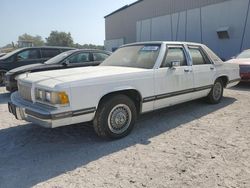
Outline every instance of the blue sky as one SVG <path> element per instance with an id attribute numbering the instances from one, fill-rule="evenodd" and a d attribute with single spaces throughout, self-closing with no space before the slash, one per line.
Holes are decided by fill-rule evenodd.
<path id="1" fill-rule="evenodd" d="M 105 24 L 104 16 L 127 4 L 135 2 L 137 0 L 0 0 L 0 16 L 1 24 L 0 31 L 0 46 L 3 46 L 9 43 L 17 41 L 19 35 L 26 33 L 33 35 L 39 35 L 44 38 L 48 36 L 52 30 L 70 32 L 73 38 L 75 43 L 86 44 L 84 43 L 100 44 L 102 45 L 105 38 Z"/>

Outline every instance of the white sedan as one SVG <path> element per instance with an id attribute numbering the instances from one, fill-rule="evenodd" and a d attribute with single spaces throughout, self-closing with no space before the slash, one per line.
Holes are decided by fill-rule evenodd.
<path id="1" fill-rule="evenodd" d="M 234 86 L 240 81 L 239 70 L 239 65 L 228 63 L 223 63 L 209 48 L 204 45 L 195 43 L 171 42 L 146 42 L 126 45 L 121 47 L 98 67 L 89 67 L 23 74 L 18 77 L 18 91 L 11 95 L 11 101 L 8 106 L 11 113 L 15 115 L 17 119 L 22 119 L 48 128 L 52 128 L 84 122 L 92 121 L 94 129 L 99 136 L 116 139 L 126 136 L 130 133 L 139 114 L 148 112 L 180 103 L 200 98 L 206 97 L 209 102 L 213 104 L 219 103 L 223 96 L 223 88 Z"/>

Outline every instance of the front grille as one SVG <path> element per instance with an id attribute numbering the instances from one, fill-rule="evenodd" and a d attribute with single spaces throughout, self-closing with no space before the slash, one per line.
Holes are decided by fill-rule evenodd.
<path id="1" fill-rule="evenodd" d="M 18 91 L 21 97 L 26 100 L 31 101 L 32 101 L 31 92 L 31 84 L 26 83 L 22 83 L 18 82 Z"/>

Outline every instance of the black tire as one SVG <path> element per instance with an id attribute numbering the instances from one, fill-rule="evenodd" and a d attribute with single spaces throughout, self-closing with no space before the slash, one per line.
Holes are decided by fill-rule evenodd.
<path id="1" fill-rule="evenodd" d="M 220 103 L 221 100 L 223 96 L 224 88 L 223 82 L 220 78 L 216 80 L 208 96 L 207 97 L 207 102 L 211 104 L 216 104 Z"/>
<path id="2" fill-rule="evenodd" d="M 5 82 L 5 75 L 6 71 L 2 71 L 1 69 L 0 74 L 0 85 L 3 85 Z"/>
<path id="3" fill-rule="evenodd" d="M 107 97 L 99 104 L 93 123 L 94 129 L 98 136 L 100 136 L 104 138 L 114 139 L 118 139 L 127 136 L 132 130 L 134 126 L 137 116 L 137 111 L 134 103 L 130 98 L 125 95 L 112 95 Z M 118 124 L 120 123 L 121 125 Z M 120 126 L 122 127 L 117 127 Z"/>

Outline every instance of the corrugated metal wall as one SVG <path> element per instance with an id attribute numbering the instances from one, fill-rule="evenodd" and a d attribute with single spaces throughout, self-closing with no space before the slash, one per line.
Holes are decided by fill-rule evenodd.
<path id="1" fill-rule="evenodd" d="M 128 43 L 136 41 L 136 35 L 135 37 L 136 29 L 136 23 L 138 20 L 142 20 L 163 15 L 171 14 L 176 12 L 180 12 L 184 10 L 196 8 L 216 3 L 219 3 L 228 0 L 144 0 L 128 8 L 114 14 L 110 16 L 106 17 L 105 21 L 106 33 L 106 40 L 110 40 L 120 38 L 125 38 L 125 43 Z"/>
<path id="2" fill-rule="evenodd" d="M 109 51 L 112 47 L 119 47 L 113 42 L 108 41 L 116 41 L 111 39 L 118 39 L 122 38 L 124 43 L 129 43 L 139 41 L 154 41 L 158 40 L 173 41 L 186 41 L 204 43 L 217 53 L 222 58 L 227 59 L 250 47 L 250 0 L 145 0 L 128 8 L 114 14 L 106 18 L 106 40 L 105 44 L 109 44 L 108 49 Z M 217 30 L 222 28 L 228 28 L 229 38 L 227 39 L 220 39 L 217 34 Z"/>
<path id="3" fill-rule="evenodd" d="M 192 9 L 168 15 L 137 21 L 137 35 L 137 41 L 152 41 L 157 40 L 176 41 L 188 41 L 202 43 L 206 44 L 220 55 L 220 57 L 227 59 L 237 54 L 242 50 L 246 48 L 250 48 L 250 37 L 249 32 L 250 22 L 247 17 L 250 4 L 250 0 L 233 0 L 198 8 Z M 229 37 L 228 39 L 220 39 L 217 34 L 217 31 L 224 28 L 228 29 Z M 233 13 L 237 13 L 237 15 Z"/>

